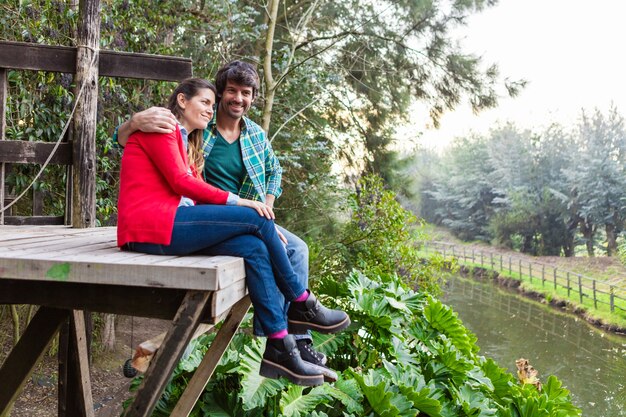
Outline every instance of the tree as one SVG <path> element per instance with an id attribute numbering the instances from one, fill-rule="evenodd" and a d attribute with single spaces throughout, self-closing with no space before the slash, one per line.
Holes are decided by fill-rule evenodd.
<path id="1" fill-rule="evenodd" d="M 623 229 L 626 216 L 626 208 L 624 204 L 626 197 L 626 133 L 623 118 L 613 106 L 606 117 L 597 108 L 591 117 L 583 112 L 579 123 L 576 145 L 578 152 L 575 164 L 565 172 L 575 195 L 581 221 L 581 230 L 586 240 L 589 255 L 593 257 L 593 247 L 596 225 L 604 225 L 607 242 L 607 255 L 614 256 L 617 250 L 616 238 Z"/>

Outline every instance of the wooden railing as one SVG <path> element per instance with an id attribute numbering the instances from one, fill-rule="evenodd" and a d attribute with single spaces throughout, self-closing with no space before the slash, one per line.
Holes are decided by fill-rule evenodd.
<path id="1" fill-rule="evenodd" d="M 626 314 L 626 285 L 619 283 L 597 279 L 562 269 L 558 267 L 538 262 L 532 262 L 522 258 L 480 249 L 471 248 L 444 242 L 425 242 L 422 248 L 425 252 L 435 252 L 456 259 L 460 264 L 477 266 L 498 272 L 503 275 L 536 284 L 541 283 L 542 288 L 551 289 L 561 295 L 582 305 L 593 306 L 594 310 L 604 309 L 614 313 L 618 310 L 621 315 Z"/>

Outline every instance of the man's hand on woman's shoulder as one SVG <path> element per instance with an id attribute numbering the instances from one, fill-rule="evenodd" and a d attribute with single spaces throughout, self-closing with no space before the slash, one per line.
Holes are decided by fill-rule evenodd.
<path id="1" fill-rule="evenodd" d="M 177 121 L 173 114 L 169 109 L 161 107 L 150 107 L 150 108 L 133 115 L 130 120 L 131 128 L 133 132 L 139 130 L 144 132 L 161 133 L 170 133 L 175 130 Z"/>

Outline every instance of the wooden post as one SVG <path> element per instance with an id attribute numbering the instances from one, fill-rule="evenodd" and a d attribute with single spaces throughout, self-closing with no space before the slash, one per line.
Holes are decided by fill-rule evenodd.
<path id="1" fill-rule="evenodd" d="M 615 308 L 614 299 L 614 286 L 611 285 L 610 288 L 610 311 L 613 312 L 614 312 L 614 306 Z"/>
<path id="2" fill-rule="evenodd" d="M 532 263 L 529 263 L 529 271 L 530 283 L 532 283 L 533 276 L 532 275 Z"/>
<path id="3" fill-rule="evenodd" d="M 545 286 L 545 265 L 542 265 L 542 287 Z"/>
<path id="4" fill-rule="evenodd" d="M 578 274 L 578 282 L 579 294 L 579 298 L 581 305 L 583 302 L 583 298 L 582 283 L 581 281 L 582 279 L 580 274 Z"/>
<path id="5" fill-rule="evenodd" d="M 597 311 L 597 305 L 596 288 L 596 281 L 594 278 L 593 283 L 593 293 L 594 307 Z"/>
<path id="6" fill-rule="evenodd" d="M 518 262 L 519 268 L 519 277 L 521 281 L 522 279 L 522 261 L 520 258 Z"/>
<path id="7" fill-rule="evenodd" d="M 500 255 L 500 272 L 504 271 L 503 270 L 503 257 L 501 253 Z"/>
<path id="8" fill-rule="evenodd" d="M 480 252 L 480 260 L 481 264 L 480 262 L 481 267 L 483 266 L 484 262 L 483 258 L 484 260 L 484 258 L 482 250 Z"/>
<path id="9" fill-rule="evenodd" d="M 472 263 L 475 263 L 475 251 L 472 247 Z"/>
<path id="10" fill-rule="evenodd" d="M 570 283 L 570 272 L 568 272 L 566 273 L 567 289 L 567 296 L 569 299 L 570 295 L 571 286 Z"/>
<path id="11" fill-rule="evenodd" d="M 493 253 L 490 252 L 490 266 L 492 270 L 495 269 L 494 266 Z"/>
<path id="12" fill-rule="evenodd" d="M 0 68 L 0 140 L 5 140 L 6 124 L 6 111 L 7 89 L 8 80 L 7 79 L 7 70 L 4 68 Z M 5 175 L 5 163 L 0 163 L 0 210 L 4 207 Z M 4 211 L 0 211 L 0 221 L 0 225 L 4 224 Z"/>
<path id="13" fill-rule="evenodd" d="M 512 259 L 509 255 L 509 277 L 512 277 Z"/>
<path id="14" fill-rule="evenodd" d="M 557 268 L 554 268 L 553 270 L 554 286 L 554 290 L 558 289 L 557 288 Z"/>
<path id="15" fill-rule="evenodd" d="M 79 7 L 80 11 L 80 18 L 77 41 L 76 84 L 77 91 L 76 96 L 84 81 L 86 84 L 78 102 L 74 119 L 72 214 L 72 226 L 78 228 L 95 227 L 96 221 L 95 211 L 96 171 L 96 151 L 95 146 L 98 88 L 98 64 L 100 27 L 99 0 L 82 0 Z"/>

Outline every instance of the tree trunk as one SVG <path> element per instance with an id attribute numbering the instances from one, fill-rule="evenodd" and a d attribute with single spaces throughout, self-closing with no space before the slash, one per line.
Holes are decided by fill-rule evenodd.
<path id="1" fill-rule="evenodd" d="M 104 323 L 102 331 L 101 340 L 102 347 L 106 351 L 114 351 L 116 339 L 115 334 L 115 314 L 104 314 Z"/>
<path id="2" fill-rule="evenodd" d="M 581 227 L 581 232 L 585 240 L 587 251 L 589 257 L 595 257 L 594 250 L 594 228 L 593 224 L 588 220 L 590 219 L 586 219 L 580 223 Z"/>
<path id="3" fill-rule="evenodd" d="M 607 256 L 615 256 L 617 252 L 617 241 L 616 243 L 617 236 L 615 224 L 609 223 L 605 225 L 605 229 L 607 238 Z"/>
<path id="4" fill-rule="evenodd" d="M 276 21 L 280 0 L 270 0 L 268 4 L 268 27 L 265 46 L 265 54 L 263 62 L 265 84 L 266 88 L 262 120 L 262 127 L 265 132 L 269 134 L 269 130 L 275 93 L 276 82 L 273 77 L 272 66 L 273 39 L 275 33 Z"/>

